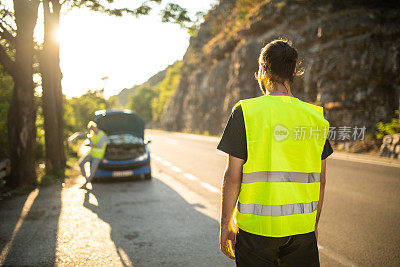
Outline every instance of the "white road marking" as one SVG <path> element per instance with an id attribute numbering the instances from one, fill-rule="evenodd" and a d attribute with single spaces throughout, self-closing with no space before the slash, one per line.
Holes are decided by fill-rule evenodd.
<path id="1" fill-rule="evenodd" d="M 219 193 L 219 190 L 215 187 L 207 183 L 203 182 L 202 181 L 201 186 L 202 186 L 212 192 Z"/>
<path id="2" fill-rule="evenodd" d="M 166 166 L 169 167 L 173 166 L 172 165 L 171 163 L 165 160 L 161 159 L 161 163 Z"/>
<path id="3" fill-rule="evenodd" d="M 182 169 L 176 166 L 172 166 L 171 169 L 176 172 L 182 172 Z"/>
<path id="4" fill-rule="evenodd" d="M 198 180 L 197 177 L 196 177 L 193 175 L 189 173 L 185 173 L 184 176 L 185 177 L 189 179 L 190 180 L 195 181 L 193 180 Z"/>
<path id="5" fill-rule="evenodd" d="M 158 160 L 164 165 L 171 168 L 171 170 L 172 170 L 179 173 L 182 172 L 182 169 L 178 167 L 173 165 L 169 162 L 161 158 L 154 155 L 153 157 L 157 160 Z M 212 192 L 217 193 L 221 192 L 220 191 L 219 189 L 207 183 L 203 182 L 201 182 L 201 186 Z M 184 173 L 184 177 L 188 179 L 193 181 L 197 181 L 198 179 L 197 177 L 189 173 Z"/>
<path id="6" fill-rule="evenodd" d="M 177 145 L 179 142 L 177 140 L 169 138 L 166 138 L 165 141 L 170 144 Z"/>
<path id="7" fill-rule="evenodd" d="M 345 257 L 337 253 L 336 252 L 329 249 L 323 248 L 321 251 L 321 253 L 342 265 L 343 266 L 358 266 L 352 262 L 352 261 Z"/>
<path id="8" fill-rule="evenodd" d="M 356 266 L 352 261 L 345 257 L 331 250 L 324 247 L 325 246 L 318 245 L 319 250 L 321 250 L 321 253 L 334 260 L 344 266 Z M 356 159 L 340 155 L 336 157 L 331 157 L 337 159 L 354 161 L 359 162 L 374 164 L 386 165 L 388 166 L 397 167 L 396 164 L 385 163 L 381 164 L 371 160 L 365 159 Z M 152 153 L 152 157 L 166 166 L 171 167 L 171 169 L 177 172 L 183 171 L 179 167 L 175 166 Z M 200 185 L 206 189 L 210 191 L 215 193 L 219 193 L 219 189 L 205 182 L 201 182 Z M 184 177 L 190 180 L 195 181 L 199 179 L 197 177 L 189 173 L 184 173 Z M 166 138 L 166 142 L 173 144 L 178 144 L 179 142 L 173 139 Z M 217 155 L 226 156 L 224 152 L 217 150 Z M 192 139 L 196 139 L 201 140 L 202 138 L 191 136 L 186 136 Z"/>

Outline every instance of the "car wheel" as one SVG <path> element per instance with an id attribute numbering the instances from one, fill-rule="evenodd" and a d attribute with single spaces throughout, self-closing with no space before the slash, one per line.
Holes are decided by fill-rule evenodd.
<path id="1" fill-rule="evenodd" d="M 148 180 L 152 178 L 151 172 L 144 175 L 144 176 L 146 180 Z"/>

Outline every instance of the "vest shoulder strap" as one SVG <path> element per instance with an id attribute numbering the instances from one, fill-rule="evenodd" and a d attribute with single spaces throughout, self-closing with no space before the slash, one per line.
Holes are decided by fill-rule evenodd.
<path id="1" fill-rule="evenodd" d="M 315 110 L 323 116 L 324 115 L 323 112 L 323 107 L 309 103 L 301 101 L 306 104 L 307 104 L 307 105 Z"/>
<path id="2" fill-rule="evenodd" d="M 237 102 L 232 109 L 232 113 L 238 106 L 242 106 L 241 105 L 242 100 L 241 100 Z"/>
<path id="3" fill-rule="evenodd" d="M 242 106 L 243 108 L 243 103 L 251 103 L 255 104 L 261 101 L 270 100 L 267 98 L 263 98 L 266 96 L 262 96 L 258 97 L 250 98 L 242 100 L 241 100 L 236 103 L 232 109 L 232 113 L 238 106 Z M 323 118 L 324 116 L 323 111 L 323 107 L 306 102 L 299 100 L 298 102 L 302 103 L 309 107 L 318 112 L 318 114 L 322 115 Z"/>
<path id="4" fill-rule="evenodd" d="M 263 99 L 262 97 L 264 96 L 258 96 L 260 97 L 256 97 L 244 99 L 237 102 L 232 109 L 232 113 L 238 106 L 242 106 L 243 109 L 243 104 L 246 103 L 257 103 L 255 102 L 259 101 Z"/>

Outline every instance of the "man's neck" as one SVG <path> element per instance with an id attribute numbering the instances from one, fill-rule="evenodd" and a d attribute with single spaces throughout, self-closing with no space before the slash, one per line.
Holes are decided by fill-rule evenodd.
<path id="1" fill-rule="evenodd" d="M 290 86 L 288 82 L 285 82 L 285 85 L 281 84 L 274 84 L 273 86 L 273 90 L 270 91 L 272 92 L 268 92 L 270 96 L 271 95 L 276 95 L 289 96 L 293 97 Z"/>

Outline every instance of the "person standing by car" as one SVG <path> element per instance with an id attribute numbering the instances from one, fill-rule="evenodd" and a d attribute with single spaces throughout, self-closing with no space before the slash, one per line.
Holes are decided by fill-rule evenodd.
<path id="1" fill-rule="evenodd" d="M 296 49 L 286 40 L 273 40 L 262 49 L 259 59 L 259 69 L 256 77 L 264 96 L 239 101 L 235 106 L 226 126 L 218 148 L 228 154 L 228 161 L 224 176 L 222 190 L 222 210 L 220 226 L 220 248 L 226 256 L 236 261 L 237 266 L 276 266 L 281 263 L 290 266 L 319 266 L 319 258 L 317 244 L 317 230 L 323 202 L 325 183 L 326 158 L 333 152 L 329 142 L 326 138 L 329 127 L 328 121 L 324 119 L 322 108 L 302 101 L 293 96 L 290 86 L 296 74 L 296 67 L 298 56 Z"/>
<path id="2" fill-rule="evenodd" d="M 100 130 L 95 122 L 90 121 L 87 126 L 89 132 L 88 136 L 90 149 L 88 153 L 79 161 L 79 166 L 81 170 L 83 176 L 85 177 L 86 181 L 82 188 L 86 188 L 86 185 L 91 182 L 95 174 L 97 169 L 100 162 L 104 156 L 107 144 L 107 136 L 104 131 Z M 90 174 L 91 175 L 87 176 L 84 166 L 86 162 L 90 162 Z"/>

